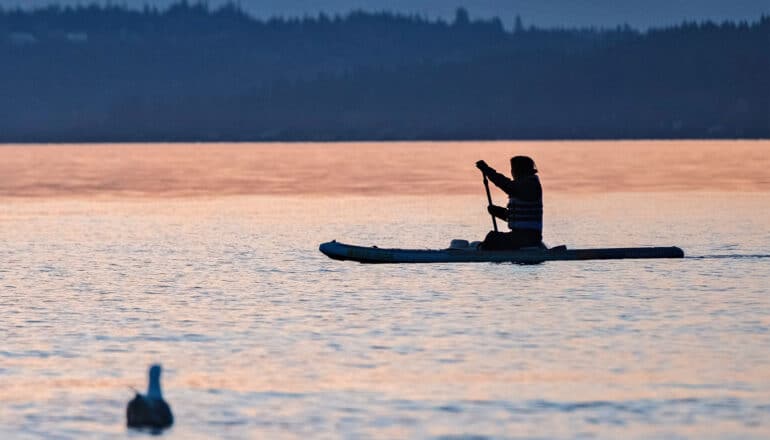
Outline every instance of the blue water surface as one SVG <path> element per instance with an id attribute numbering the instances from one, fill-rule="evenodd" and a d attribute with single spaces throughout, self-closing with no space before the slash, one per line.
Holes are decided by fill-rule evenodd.
<path id="1" fill-rule="evenodd" d="M 317 251 L 318 244 L 332 239 L 363 245 L 444 248 L 452 238 L 479 239 L 490 226 L 483 198 L 466 196 L 330 197 L 244 197 L 110 200 L 31 199 L 7 201 L 0 210 L 0 336 L 0 438 L 137 438 L 148 434 L 125 429 L 125 406 L 132 396 L 131 386 L 144 389 L 148 364 L 164 364 L 163 390 L 176 416 L 176 425 L 162 435 L 169 438 L 464 439 L 760 439 L 770 437 L 770 195 L 763 193 L 691 193 L 547 195 L 545 241 L 575 247 L 679 245 L 688 257 L 678 260 L 550 262 L 538 265 L 490 264 L 367 265 L 329 260 Z"/>

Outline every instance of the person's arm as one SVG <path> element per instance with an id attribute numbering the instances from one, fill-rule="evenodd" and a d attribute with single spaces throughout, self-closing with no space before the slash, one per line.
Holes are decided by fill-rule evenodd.
<path id="1" fill-rule="evenodd" d="M 488 208 L 488 212 L 492 215 L 504 221 L 507 221 L 508 217 L 508 209 L 499 206 L 493 205 L 489 205 Z"/>
<path id="2" fill-rule="evenodd" d="M 513 180 L 498 172 L 488 165 L 487 165 L 485 161 L 481 160 L 476 163 L 476 165 L 488 179 L 507 194 L 511 195 L 513 191 Z"/>

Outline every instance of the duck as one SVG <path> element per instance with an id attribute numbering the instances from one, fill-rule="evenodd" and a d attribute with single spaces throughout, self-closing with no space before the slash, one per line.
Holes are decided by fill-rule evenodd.
<path id="1" fill-rule="evenodd" d="M 135 396 L 128 404 L 126 412 L 127 418 L 127 426 L 130 428 L 149 428 L 155 430 L 161 430 L 169 427 L 173 424 L 174 420 L 170 407 L 163 398 L 160 385 L 161 365 L 156 364 L 149 367 L 149 381 L 148 390 L 146 395 L 136 392 Z"/>

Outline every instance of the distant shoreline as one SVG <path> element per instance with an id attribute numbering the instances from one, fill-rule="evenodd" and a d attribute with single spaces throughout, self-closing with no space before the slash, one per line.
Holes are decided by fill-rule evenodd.
<path id="1" fill-rule="evenodd" d="M 193 145 L 197 144 L 210 145 L 222 144 L 226 145 L 251 144 L 402 144 L 407 143 L 418 144 L 445 143 L 449 144 L 460 143 L 517 143 L 521 142 L 550 143 L 569 143 L 592 142 L 604 143 L 651 142 L 760 142 L 770 141 L 770 137 L 762 138 L 729 138 L 724 138 L 627 138 L 581 138 L 569 139 L 543 138 L 521 139 L 495 139 L 491 138 L 467 139 L 343 139 L 335 140 L 291 139 L 225 140 L 130 140 L 95 140 L 17 141 L 0 141 L 0 147 L 14 145 L 30 146 L 35 145 L 43 146 L 47 145 L 56 146 L 79 145 L 87 146 L 92 145 L 165 145 Z"/>
<path id="2" fill-rule="evenodd" d="M 346 15 L 260 21 L 233 6 L 212 10 L 203 5 L 179 3 L 165 10 L 149 9 L 137 11 L 116 7 L 49 8 L 27 12 L 0 10 L 0 97 L 0 143 L 76 142 L 252 142 L 353 141 L 605 139 L 770 139 L 770 52 L 770 15 L 749 23 L 689 23 L 641 32 L 626 26 L 604 29 L 540 29 L 519 23 L 509 32 L 498 19 L 474 20 L 461 7 L 451 22 L 387 13 L 354 12 Z"/>

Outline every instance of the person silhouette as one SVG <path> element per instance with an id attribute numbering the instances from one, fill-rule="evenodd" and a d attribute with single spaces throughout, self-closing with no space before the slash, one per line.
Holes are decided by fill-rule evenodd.
<path id="1" fill-rule="evenodd" d="M 488 179 L 507 194 L 509 199 L 507 207 L 489 205 L 487 210 L 490 214 L 507 222 L 510 232 L 504 232 L 490 231 L 480 245 L 480 250 L 509 250 L 535 246 L 544 246 L 542 242 L 543 214 L 542 189 L 535 163 L 529 156 L 515 156 L 510 159 L 512 180 L 492 168 L 483 160 L 479 160 L 476 165 Z"/>

